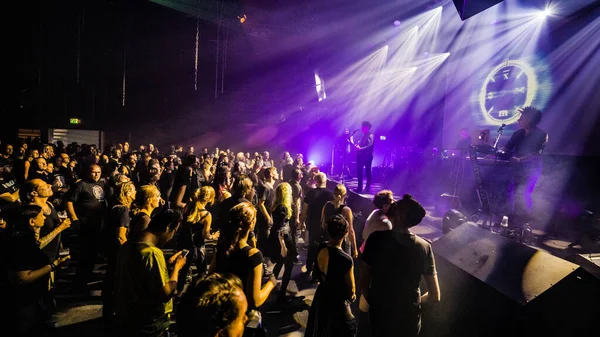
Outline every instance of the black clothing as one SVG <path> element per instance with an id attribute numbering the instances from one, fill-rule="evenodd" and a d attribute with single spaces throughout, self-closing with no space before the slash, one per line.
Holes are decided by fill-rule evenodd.
<path id="1" fill-rule="evenodd" d="M 102 181 L 94 182 L 82 181 L 76 183 L 69 191 L 66 201 L 71 201 L 74 205 L 75 212 L 79 219 L 86 218 L 94 219 L 94 222 L 100 223 L 102 218 L 104 215 L 107 205 L 105 198 L 105 193 Z"/>
<path id="2" fill-rule="evenodd" d="M 129 229 L 130 223 L 130 211 L 127 206 L 118 204 L 112 207 L 105 217 L 103 232 L 103 247 L 105 252 L 105 256 L 107 260 L 107 268 L 103 283 L 102 293 L 103 305 L 103 317 L 110 319 L 114 314 L 114 295 L 116 271 L 117 255 L 119 249 L 121 245 L 118 239 L 118 230 L 123 227 Z"/>
<path id="3" fill-rule="evenodd" d="M 234 249 L 227 256 L 224 251 L 226 249 L 220 247 L 217 249 L 216 262 L 216 267 L 215 272 L 223 274 L 232 274 L 240 278 L 244 287 L 244 292 L 248 301 L 248 312 L 256 308 L 253 301 L 253 296 L 247 286 L 249 277 L 252 273 L 255 267 L 261 265 L 264 261 L 262 253 L 260 251 L 249 257 L 250 246 L 247 246 L 241 249 Z"/>
<path id="4" fill-rule="evenodd" d="M 24 233 L 16 234 L 9 239 L 9 247 L 10 257 L 8 262 L 10 271 L 14 272 L 39 269 L 50 264 L 50 259 L 40 249 L 37 243 L 33 232 L 29 233 Z M 12 294 L 17 301 L 15 304 L 19 306 L 25 306 L 37 303 L 49 291 L 49 286 L 50 274 L 47 274 L 30 283 L 15 285 Z"/>
<path id="5" fill-rule="evenodd" d="M 42 172 L 34 171 L 30 171 L 28 175 L 28 176 L 27 180 L 30 181 L 34 179 L 40 179 L 50 185 L 53 185 L 54 181 L 54 176 L 44 171 Z"/>
<path id="6" fill-rule="evenodd" d="M 326 221 L 335 215 L 342 215 L 343 209 L 348 206 L 343 204 L 340 207 L 336 208 L 332 202 L 327 202 L 323 209 L 323 213 L 324 217 L 323 221 Z M 350 256 L 351 256 L 351 244 L 347 235 L 342 244 L 342 250 Z M 323 230 L 323 240 L 326 241 L 330 239 L 330 238 L 325 227 Z"/>
<path id="7" fill-rule="evenodd" d="M 509 199 L 513 207 L 513 224 L 518 223 L 523 223 L 529 221 L 529 217 L 533 203 L 532 196 L 534 190 L 542 171 L 542 157 L 540 156 L 548 140 L 548 136 L 546 132 L 537 128 L 526 134 L 526 129 L 520 129 L 513 134 L 505 147 L 510 154 L 517 157 L 522 157 L 527 156 L 527 158 L 515 165 L 513 173 L 513 180 L 509 189 Z"/>
<path id="8" fill-rule="evenodd" d="M 314 272 L 320 282 L 315 294 L 314 299 L 310 308 L 305 337 L 349 337 L 356 336 L 356 322 L 350 308 L 350 302 L 348 296 L 348 287 L 345 277 L 353 266 L 352 258 L 339 249 L 334 247 L 329 247 L 323 244 L 319 250 L 327 249 L 329 254 L 328 263 L 328 270 L 326 274 L 322 272 L 317 263 Z"/>
<path id="9" fill-rule="evenodd" d="M 182 201 L 184 203 L 188 203 L 191 199 L 194 190 L 198 188 L 197 183 L 196 175 L 192 168 L 188 166 L 180 166 L 177 170 L 174 180 L 171 194 L 169 196 L 169 201 L 175 202 L 180 190 L 181 186 L 186 186 L 185 192 Z"/>
<path id="10" fill-rule="evenodd" d="M 294 258 L 297 255 L 296 248 L 293 243 L 291 230 L 289 224 L 289 218 L 285 206 L 279 205 L 274 209 L 272 214 L 273 218 L 273 225 L 269 234 L 268 255 L 271 259 L 272 262 L 276 263 L 284 259 L 281 255 L 281 246 L 279 240 L 279 235 L 282 235 L 288 251 L 288 255 L 293 255 Z"/>
<path id="11" fill-rule="evenodd" d="M 282 178 L 281 176 L 282 181 L 288 181 L 292 179 L 292 172 L 297 168 L 292 164 L 284 164 L 282 168 Z"/>
<path id="12" fill-rule="evenodd" d="M 239 196 L 233 196 L 226 199 L 219 204 L 217 208 L 213 214 L 213 222 L 217 225 L 212 227 L 219 229 L 227 223 L 229 219 L 229 212 L 232 208 L 241 203 L 246 202 L 251 202 L 246 199 Z"/>
<path id="13" fill-rule="evenodd" d="M 165 198 L 170 197 L 171 193 L 173 189 L 176 175 L 175 171 L 169 172 L 164 171 L 161 175 L 159 182 L 159 189 L 162 196 L 165 196 Z"/>
<path id="14" fill-rule="evenodd" d="M 521 129 L 516 131 L 511 137 L 505 147 L 509 152 L 513 151 L 515 156 L 520 157 L 532 154 L 541 154 L 542 151 L 547 141 L 548 136 L 546 132 L 540 129 L 536 128 L 527 135 L 525 129 Z"/>
<path id="15" fill-rule="evenodd" d="M 255 229 L 255 233 L 257 238 L 257 242 L 258 248 L 262 251 L 264 251 L 267 256 L 269 256 L 268 245 L 267 243 L 268 239 L 269 226 L 267 218 L 263 214 L 260 210 L 258 210 L 256 224 Z M 258 198 L 258 203 L 263 202 L 267 212 L 271 213 L 272 206 L 274 199 L 274 192 L 273 188 L 263 183 L 256 186 L 256 194 Z"/>
<path id="16" fill-rule="evenodd" d="M 18 184 L 23 184 L 25 181 L 25 165 L 26 159 L 21 159 L 17 158 L 13 163 L 11 172 L 15 177 L 16 181 L 17 180 Z"/>
<path id="17" fill-rule="evenodd" d="M 0 195 L 5 193 L 9 193 L 11 194 L 15 192 L 19 189 L 19 185 L 14 177 L 6 177 L 5 175 L 4 179 L 0 180 Z"/>
<path id="18" fill-rule="evenodd" d="M 327 202 L 334 200 L 334 195 L 332 191 L 324 188 L 316 188 L 308 191 L 304 200 L 304 201 L 308 206 L 306 223 L 309 234 L 309 248 L 307 254 L 307 262 L 306 267 L 308 272 L 312 271 L 318 252 L 318 245 L 322 238 L 321 221 L 322 209 Z"/>
<path id="19" fill-rule="evenodd" d="M 82 285 L 86 284 L 92 275 L 96 257 L 100 247 L 102 222 L 107 207 L 103 185 L 101 181 L 95 183 L 82 180 L 76 183 L 70 190 L 66 200 L 73 202 L 74 209 L 79 221 L 79 228 L 74 227 L 74 229 L 79 231 L 80 244 L 82 255 L 76 270 L 76 277 L 78 282 Z"/>
<path id="20" fill-rule="evenodd" d="M 282 267 L 285 267 L 280 294 L 279 295 L 280 298 L 285 298 L 287 287 L 290 281 L 295 258 L 298 254 L 295 243 L 294 234 L 291 229 L 286 207 L 282 205 L 278 205 L 273 211 L 273 224 L 269 236 L 269 246 L 270 252 L 269 256 L 275 265 L 273 269 L 274 277 L 278 277 Z M 287 254 L 284 258 L 281 254 L 281 244 L 279 240 L 280 234 L 282 237 L 287 250 Z"/>
<path id="21" fill-rule="evenodd" d="M 131 220 L 130 217 L 130 210 L 127 206 L 118 204 L 112 207 L 105 217 L 103 229 L 104 248 L 105 248 L 107 252 L 114 253 L 116 258 L 116 251 L 120 246 L 118 239 L 118 234 L 119 228 L 123 227 L 129 230 Z"/>
<path id="22" fill-rule="evenodd" d="M 374 136 L 372 132 L 368 132 L 363 134 L 363 136 L 360 141 L 356 144 L 360 147 L 357 151 L 357 161 L 356 159 L 357 167 L 358 190 L 360 193 L 363 189 L 363 168 L 365 169 L 367 181 L 366 182 L 367 189 L 370 187 L 372 179 L 372 174 L 371 170 L 373 158 Z"/>
<path id="23" fill-rule="evenodd" d="M 150 216 L 143 212 L 139 212 L 138 214 L 134 215 L 131 219 L 130 225 L 129 234 L 128 238 L 137 239 L 141 234 L 147 227 L 151 220 Z"/>
<path id="24" fill-rule="evenodd" d="M 373 154 L 374 142 L 374 134 L 370 131 L 366 133 L 363 133 L 363 135 L 360 141 L 356 143 L 359 147 L 357 155 L 361 156 L 372 156 Z"/>
<path id="25" fill-rule="evenodd" d="M 43 226 L 40 231 L 40 237 L 44 237 L 53 231 L 57 227 L 60 225 L 60 219 L 53 205 L 48 201 L 47 204 L 51 211 L 51 213 L 46 215 L 46 218 Z M 54 239 L 45 246 L 42 250 L 53 262 L 57 257 L 61 239 L 61 234 L 58 234 Z"/>
<path id="26" fill-rule="evenodd" d="M 370 316 L 374 337 L 393 336 L 416 336 L 420 329 L 420 321 L 421 295 L 419 285 L 422 275 L 436 275 L 435 261 L 431 245 L 419 237 L 411 233 L 401 233 L 394 230 L 390 231 L 377 231 L 371 234 L 366 244 L 362 258 L 371 270 L 371 282 L 369 294 Z"/>
<path id="27" fill-rule="evenodd" d="M 11 309 L 7 312 L 9 325 L 9 330 L 14 327 L 18 332 L 15 336 L 44 336 L 44 321 L 50 317 L 55 308 L 55 301 L 52 289 L 51 272 L 30 283 L 22 284 L 12 284 L 8 286 L 9 290 L 2 299 L 4 307 Z M 10 253 L 3 256 L 10 256 L 7 262 L 8 271 L 12 273 L 23 271 L 40 269 L 50 264 L 50 259 L 41 251 L 32 231 L 25 229 L 24 233 L 19 233 L 8 238 L 7 247 L 1 247 Z"/>
<path id="28" fill-rule="evenodd" d="M 320 232 L 322 220 L 321 218 L 322 214 L 322 210 L 325 204 L 330 201 L 334 200 L 334 195 L 332 191 L 325 188 L 316 187 L 318 188 L 309 190 L 304 199 L 304 203 L 308 204 L 307 217 L 306 221 L 307 225 L 309 231 Z"/>

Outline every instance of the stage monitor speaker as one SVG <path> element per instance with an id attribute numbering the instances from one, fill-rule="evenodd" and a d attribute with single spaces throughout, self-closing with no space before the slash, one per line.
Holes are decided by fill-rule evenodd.
<path id="1" fill-rule="evenodd" d="M 462 21 L 463 21 L 491 7 L 503 1 L 501 0 L 453 0 L 455 6 L 459 14 Z"/>
<path id="2" fill-rule="evenodd" d="M 480 228 L 475 224 L 467 222 L 435 241 L 432 246 L 436 261 L 441 294 L 441 302 L 433 306 L 423 305 L 423 328 L 421 336 L 568 336 L 597 334 L 600 328 L 596 320 L 600 315 L 600 281 L 580 266 L 542 251 L 524 245 L 502 236 Z"/>

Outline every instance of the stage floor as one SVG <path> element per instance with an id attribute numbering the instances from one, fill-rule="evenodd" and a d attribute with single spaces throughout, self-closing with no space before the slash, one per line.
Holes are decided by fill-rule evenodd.
<path id="1" fill-rule="evenodd" d="M 369 205 L 371 210 L 375 209 L 371 203 L 375 194 L 382 190 L 387 189 L 392 191 L 395 199 L 401 199 L 406 192 L 402 192 L 397 188 L 383 185 L 379 183 L 372 183 L 370 190 L 357 193 L 354 190 L 359 186 L 356 178 L 345 180 L 342 182 L 337 176 L 329 179 L 331 183 L 336 184 L 344 183 L 349 193 L 362 199 L 363 200 L 362 204 Z M 422 203 L 427 212 L 425 217 L 421 224 L 411 228 L 411 231 L 416 234 L 431 241 L 434 241 L 438 239 L 443 235 L 442 228 L 442 217 L 434 216 L 434 206 L 425 204 L 416 196 L 414 197 Z M 364 207 L 362 214 L 363 214 L 365 219 L 368 214 L 364 214 Z"/>
<path id="2" fill-rule="evenodd" d="M 432 242 L 437 240 L 443 236 L 442 226 L 443 214 L 434 212 L 436 207 L 434 202 L 435 198 L 428 197 L 427 195 L 419 195 L 419 192 L 414 193 L 412 188 L 408 186 L 404 187 L 399 183 L 392 183 L 384 185 L 380 183 L 373 183 L 370 190 L 359 194 L 353 191 L 358 187 L 357 178 L 344 180 L 343 183 L 349 191 L 349 197 L 347 202 L 358 216 L 359 221 L 355 221 L 355 230 L 358 238 L 362 232 L 362 228 L 367 216 L 375 208 L 372 204 L 372 199 L 377 192 L 387 188 L 392 191 L 395 199 L 400 199 L 406 193 L 412 194 L 416 200 L 420 202 L 427 211 L 426 215 L 421 224 L 412 228 L 412 232 Z M 567 230 L 558 231 L 554 234 L 546 233 L 540 230 L 535 230 L 540 236 L 540 240 L 533 248 L 544 251 L 561 258 L 574 262 L 574 255 L 580 253 L 588 251 L 581 246 L 589 246 L 594 244 L 572 244 L 577 241 L 578 234 L 571 229 Z M 338 184 L 342 182 L 339 178 L 335 177 L 329 179 L 328 187 L 332 189 Z M 477 221 L 481 225 L 482 220 Z"/>

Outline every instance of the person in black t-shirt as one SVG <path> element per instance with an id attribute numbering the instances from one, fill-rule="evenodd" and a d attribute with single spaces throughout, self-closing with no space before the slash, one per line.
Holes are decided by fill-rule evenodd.
<path id="1" fill-rule="evenodd" d="M 277 278 L 270 274 L 269 282 L 262 285 L 263 269 L 263 255 L 258 249 L 251 247 L 248 242 L 248 236 L 253 230 L 256 222 L 257 210 L 250 202 L 243 202 L 232 208 L 228 214 L 229 222 L 222 227 L 216 253 L 210 266 L 209 270 L 209 274 L 215 272 L 223 274 L 232 274 L 240 278 L 245 286 L 243 290 L 248 300 L 248 311 L 255 310 L 262 306 L 269 296 L 271 292 L 277 284 Z"/>
<path id="2" fill-rule="evenodd" d="M 526 222 L 530 216 L 532 205 L 532 194 L 541 175 L 542 167 L 542 161 L 541 154 L 548 141 L 548 134 L 537 126 L 541 122 L 542 116 L 541 110 L 531 107 L 526 107 L 521 110 L 521 116 L 518 121 L 521 128 L 512 135 L 508 142 L 501 151 L 511 155 L 511 159 L 515 164 L 513 184 L 511 191 L 513 202 L 513 212 L 517 219 Z"/>
<path id="3" fill-rule="evenodd" d="M 0 157 L 0 218 L 3 218 L 8 224 L 10 226 L 14 217 L 16 216 L 16 212 L 21 203 L 19 196 L 19 185 L 15 177 L 11 172 L 11 167 L 5 159 Z"/>
<path id="4" fill-rule="evenodd" d="M 81 248 L 82 253 L 81 260 L 77 266 L 76 276 L 79 287 L 84 287 L 92 276 L 96 255 L 98 251 L 101 235 L 102 222 L 106 211 L 107 205 L 105 195 L 104 185 L 100 178 L 102 173 L 100 165 L 94 164 L 89 166 L 87 179 L 75 183 L 69 192 L 67 199 L 67 211 L 72 221 L 74 230 L 79 231 Z"/>
<path id="5" fill-rule="evenodd" d="M 45 331 L 43 323 L 51 316 L 54 305 L 54 300 L 51 290 L 53 286 L 53 277 L 51 276 L 56 268 L 68 260 L 70 256 L 61 257 L 55 260 L 49 259 L 47 255 L 43 253 L 36 241 L 35 232 L 43 227 L 45 218 L 42 208 L 38 205 L 25 205 L 19 209 L 19 213 L 13 235 L 9 237 L 6 245 L 0 246 L 3 258 L 7 260 L 2 273 L 6 272 L 14 282 L 10 283 L 7 294 L 8 298 L 3 297 L 3 304 L 9 308 L 10 325 L 16 325 L 17 331 L 16 336 L 25 336 L 46 335 L 49 331 Z M 12 328 L 13 326 L 3 328 Z"/>
<path id="6" fill-rule="evenodd" d="M 420 305 L 425 302 L 440 302 L 440 292 L 437 277 L 433 252 L 430 244 L 418 236 L 410 232 L 409 228 L 418 225 L 426 214 L 424 208 L 409 195 L 404 195 L 403 199 L 392 203 L 387 214 L 394 226 L 391 231 L 378 231 L 371 234 L 368 238 L 362 258 L 364 262 L 360 280 L 361 291 L 369 306 L 369 317 L 374 337 L 403 336 L 416 336 L 420 333 L 421 322 Z M 423 275 L 429 292 L 422 294 L 418 286 Z"/>
<path id="7" fill-rule="evenodd" d="M 137 192 L 133 182 L 127 181 L 117 185 L 116 194 L 116 199 L 117 203 L 108 211 L 104 222 L 103 233 L 103 247 L 107 261 L 106 273 L 103 282 L 102 294 L 103 304 L 103 317 L 109 325 L 114 317 L 114 294 L 117 254 L 119 249 L 127 240 L 131 218 L 131 206 L 136 197 Z"/>
<path id="8" fill-rule="evenodd" d="M 320 172 L 315 177 L 317 187 L 308 191 L 304 200 L 301 219 L 301 223 L 305 221 L 309 234 L 309 247 L 307 256 L 306 273 L 310 274 L 314 265 L 317 256 L 319 243 L 321 242 L 322 234 L 321 225 L 322 209 L 327 202 L 334 200 L 334 193 L 326 188 L 327 180 L 325 173 Z"/>
<path id="9" fill-rule="evenodd" d="M 170 204 L 170 208 L 177 209 L 184 209 L 187 203 L 191 201 L 191 197 L 198 187 L 196 170 L 197 171 L 200 165 L 200 160 L 194 155 L 189 155 L 184 158 L 181 166 L 177 170 L 171 193 L 169 197 Z"/>
<path id="10" fill-rule="evenodd" d="M 367 121 L 363 121 L 361 127 L 363 135 L 361 139 L 357 142 L 353 142 L 357 152 L 356 160 L 357 164 L 357 172 L 358 186 L 356 190 L 357 193 L 363 193 L 363 168 L 365 169 L 366 177 L 366 185 L 364 190 L 368 191 L 370 188 L 372 177 L 371 167 L 373 159 L 374 137 L 373 133 L 371 131 L 372 124 Z"/>
<path id="11" fill-rule="evenodd" d="M 275 181 L 278 177 L 276 168 L 273 167 L 263 169 L 263 174 L 264 178 L 258 186 L 256 186 L 256 192 L 258 199 L 257 210 L 258 210 L 256 227 L 255 232 L 256 236 L 257 236 L 258 248 L 267 253 L 268 232 L 273 225 L 273 221 L 271 212 L 274 199 L 274 185 Z"/>

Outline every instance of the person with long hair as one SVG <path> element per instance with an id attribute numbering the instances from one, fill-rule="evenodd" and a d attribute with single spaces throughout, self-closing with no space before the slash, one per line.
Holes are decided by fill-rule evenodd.
<path id="1" fill-rule="evenodd" d="M 243 281 L 243 289 L 248 301 L 249 316 L 259 322 L 252 322 L 254 326 L 260 326 L 260 313 L 257 309 L 264 304 L 272 290 L 276 287 L 277 280 L 272 274 L 266 284 L 262 285 L 264 255 L 257 249 L 251 247 L 248 243 L 248 235 L 255 229 L 257 210 L 250 202 L 242 202 L 231 209 L 228 218 L 228 223 L 222 226 L 216 253 L 209 269 L 209 273 L 214 272 L 225 274 L 229 273 L 235 275 Z"/>
<path id="2" fill-rule="evenodd" d="M 350 305 L 356 298 L 356 289 L 354 275 L 354 267 L 352 258 L 342 250 L 342 244 L 349 231 L 349 224 L 342 215 L 336 214 L 325 223 L 330 240 L 322 244 L 319 249 L 313 273 L 319 281 L 319 285 L 315 294 L 309 313 L 305 337 L 321 337 L 325 336 L 354 337 L 357 331 L 356 320 L 351 312 Z"/>
<path id="3" fill-rule="evenodd" d="M 216 205 L 231 197 L 231 193 L 229 192 L 230 188 L 227 177 L 229 170 L 227 167 L 217 167 L 217 169 L 213 181 L 212 185 L 214 189 L 216 194 L 215 199 Z"/>
<path id="4" fill-rule="evenodd" d="M 32 179 L 24 183 L 19 190 L 21 200 L 26 204 L 34 204 L 41 207 L 45 216 L 44 226 L 35 232 L 35 236 L 40 248 L 51 259 L 56 258 L 61 241 L 60 234 L 71 226 L 71 220 L 67 218 L 65 219 L 60 219 L 57 212 L 52 203 L 47 200 L 53 195 L 52 186 L 40 179 Z"/>
<path id="5" fill-rule="evenodd" d="M 247 317 L 246 313 L 248 305 L 241 280 L 237 276 L 214 273 L 203 277 L 193 284 L 184 295 L 177 309 L 177 335 L 183 337 L 242 337 Z"/>
<path id="6" fill-rule="evenodd" d="M 4 306 L 9 308 L 9 322 L 16 325 L 16 336 L 41 336 L 47 334 L 44 323 L 51 315 L 55 307 L 53 291 L 54 271 L 60 266 L 70 259 L 69 255 L 55 259 L 51 259 L 40 250 L 39 244 L 36 239 L 36 234 L 44 225 L 46 217 L 41 206 L 33 204 L 21 206 L 12 234 L 9 238 L 6 247 L 1 247 L 3 255 L 6 259 L 9 284 L 9 290 L 3 300 Z"/>
<path id="7" fill-rule="evenodd" d="M 347 254 L 354 258 L 358 258 L 358 252 L 355 232 L 353 226 L 353 214 L 351 208 L 345 204 L 347 193 L 346 187 L 342 184 L 338 184 L 334 190 L 334 200 L 328 202 L 323 206 L 321 220 L 322 218 L 322 230 L 324 234 L 327 234 L 326 224 L 326 220 L 330 219 L 333 215 L 339 214 L 345 218 L 349 225 L 349 231 L 348 235 L 344 241 L 342 247 Z"/>
<path id="8" fill-rule="evenodd" d="M 129 238 L 136 238 L 147 228 L 152 218 L 154 210 L 161 206 L 164 202 L 157 187 L 153 185 L 142 185 L 137 192 L 135 200 L 133 204 L 132 211 L 133 216 L 131 220 L 129 234 Z"/>
<path id="9" fill-rule="evenodd" d="M 110 325 L 114 315 L 114 292 L 117 254 L 120 247 L 127 241 L 130 224 L 130 216 L 131 206 L 136 197 L 136 189 L 134 183 L 130 181 L 126 181 L 117 185 L 115 196 L 116 198 L 116 204 L 110 209 L 105 218 L 103 230 L 103 234 L 105 254 L 107 261 L 107 270 L 104 278 L 102 291 L 103 307 L 103 317 Z"/>
<path id="10" fill-rule="evenodd" d="M 200 275 L 206 273 L 206 255 L 205 242 L 208 240 L 217 240 L 219 237 L 219 232 L 212 233 L 212 214 L 207 210 L 207 206 L 214 204 L 215 198 L 215 192 L 213 188 L 208 185 L 196 190 L 192 197 L 192 202 L 189 203 L 184 217 L 182 226 L 178 236 L 177 242 L 179 249 L 186 249 L 190 251 L 187 261 L 190 261 L 182 271 L 181 276 L 186 277 L 189 272 L 191 263 L 195 264 Z M 184 285 L 184 282 L 179 282 L 180 287 Z"/>
<path id="11" fill-rule="evenodd" d="M 378 231 L 371 233 L 368 239 L 362 256 L 363 262 L 360 280 L 361 292 L 369 306 L 369 319 L 373 337 L 400 336 L 417 336 L 421 328 L 421 304 L 427 302 L 436 303 L 440 301 L 440 292 L 432 247 L 427 241 L 410 232 L 410 228 L 419 224 L 427 213 L 422 206 L 408 194 L 400 200 L 393 202 L 386 214 L 393 224 L 393 229 L 388 231 Z M 420 288 L 420 281 L 423 276 L 429 292 L 422 294 Z"/>
<path id="12" fill-rule="evenodd" d="M 275 265 L 273 269 L 273 275 L 277 278 L 283 267 L 285 266 L 280 293 L 278 297 L 278 302 L 283 303 L 285 299 L 288 284 L 289 284 L 294 263 L 297 253 L 293 238 L 293 234 L 290 227 L 290 220 L 292 217 L 292 188 L 289 183 L 285 182 L 278 185 L 275 191 L 275 198 L 272 211 L 273 223 L 269 236 L 269 256 Z"/>

